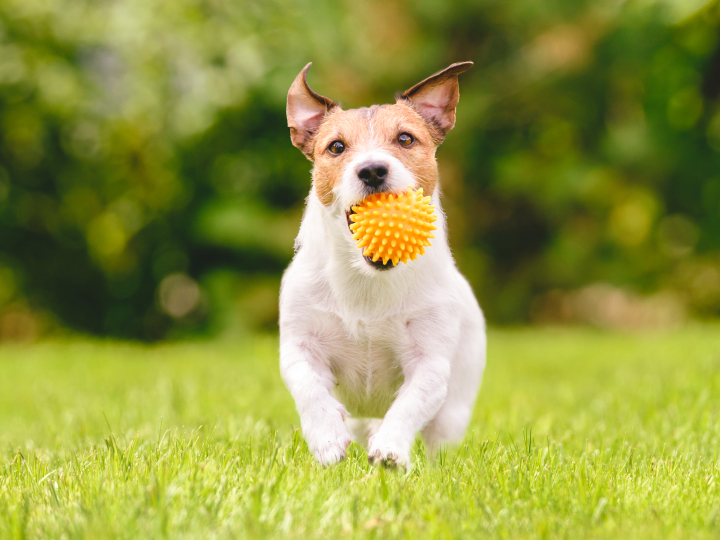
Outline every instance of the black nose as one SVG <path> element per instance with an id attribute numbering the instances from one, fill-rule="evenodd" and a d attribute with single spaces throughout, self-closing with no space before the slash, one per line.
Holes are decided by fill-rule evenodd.
<path id="1" fill-rule="evenodd" d="M 386 181 L 388 173 L 388 165 L 383 162 L 369 162 L 358 166 L 357 175 L 365 184 L 371 187 L 376 188 L 383 184 Z"/>

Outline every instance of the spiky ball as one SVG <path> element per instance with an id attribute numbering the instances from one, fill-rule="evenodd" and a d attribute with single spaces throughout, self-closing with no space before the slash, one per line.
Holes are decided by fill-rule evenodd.
<path id="1" fill-rule="evenodd" d="M 352 209 L 354 213 L 350 217 L 353 222 L 350 226 L 359 248 L 365 248 L 363 255 L 372 257 L 373 263 L 381 258 L 384 265 L 391 261 L 396 265 L 401 261 L 405 264 L 408 259 L 415 260 L 417 256 L 425 253 L 425 247 L 430 246 L 430 239 L 435 237 L 431 231 L 438 229 L 432 223 L 438 219 L 434 212 L 434 206 L 429 205 L 430 196 L 423 197 L 422 187 L 416 191 L 409 187 L 404 193 L 395 194 L 383 193 L 372 194 Z"/>

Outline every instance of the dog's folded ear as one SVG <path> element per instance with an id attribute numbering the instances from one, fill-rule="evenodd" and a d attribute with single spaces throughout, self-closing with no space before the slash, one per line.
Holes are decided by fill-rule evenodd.
<path id="1" fill-rule="evenodd" d="M 313 63 L 308 63 L 296 78 L 290 88 L 287 98 L 287 118 L 293 145 L 300 149 L 308 158 L 312 160 L 312 141 L 315 133 L 322 122 L 323 118 L 328 111 L 337 106 L 332 100 L 313 91 L 307 84 L 307 71 Z"/>
<path id="2" fill-rule="evenodd" d="M 454 64 L 420 82 L 399 96 L 399 100 L 409 101 L 426 121 L 438 131 L 441 138 L 455 126 L 455 112 L 459 99 L 459 90 L 458 75 L 466 71 L 474 64 L 468 61 Z"/>

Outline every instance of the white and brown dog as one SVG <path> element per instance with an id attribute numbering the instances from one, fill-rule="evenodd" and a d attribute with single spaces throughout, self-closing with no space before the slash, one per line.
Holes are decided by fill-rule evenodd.
<path id="1" fill-rule="evenodd" d="M 352 438 L 368 445 L 370 462 L 409 467 L 411 446 L 420 430 L 431 452 L 444 443 L 459 441 L 467 428 L 484 369 L 486 342 L 484 317 L 468 283 L 457 270 L 447 240 L 445 220 L 439 203 L 438 174 L 435 151 L 455 122 L 455 111 L 459 98 L 458 75 L 471 67 L 472 62 L 456 63 L 416 85 L 398 97 L 396 104 L 346 110 L 310 89 L 306 81 L 307 65 L 293 82 L 287 98 L 287 115 L 292 141 L 314 164 L 312 187 L 295 246 L 296 254 L 282 281 L 280 304 L 280 365 L 283 378 L 295 401 L 307 445 L 320 463 L 327 466 L 343 459 Z M 411 186 L 430 195 L 439 215 L 435 240 L 424 256 L 404 264 L 373 262 L 357 245 L 349 228 L 351 208 L 374 192 L 398 193 Z"/>

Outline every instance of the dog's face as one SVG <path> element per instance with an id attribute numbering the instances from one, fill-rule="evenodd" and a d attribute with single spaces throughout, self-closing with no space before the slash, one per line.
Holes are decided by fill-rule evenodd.
<path id="1" fill-rule="evenodd" d="M 410 186 L 423 188 L 426 194 L 432 194 L 437 181 L 437 168 L 435 157 L 437 139 L 430 127 L 411 105 L 401 102 L 396 104 L 344 111 L 337 107 L 328 112 L 314 137 L 313 151 L 314 171 L 314 188 L 321 202 L 328 207 L 336 201 L 346 210 L 376 191 L 399 192 Z"/>
<path id="2" fill-rule="evenodd" d="M 306 74 L 310 64 L 305 67 L 295 80 L 288 93 L 287 112 L 292 141 L 314 164 L 313 187 L 318 198 L 325 207 L 343 217 L 350 224 L 351 207 L 373 193 L 382 191 L 397 193 L 409 187 L 422 188 L 425 195 L 433 195 L 436 186 L 438 175 L 435 151 L 455 122 L 455 110 L 459 98 L 458 75 L 472 66 L 471 61 L 453 65 L 416 85 L 398 97 L 396 104 L 375 106 L 368 108 L 344 110 L 330 99 L 316 93 L 307 86 Z M 393 266 L 374 263 L 366 258 L 374 268 L 387 269 Z"/>

